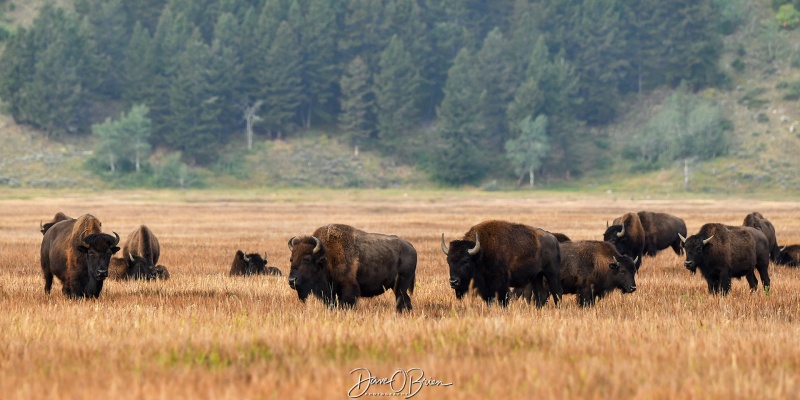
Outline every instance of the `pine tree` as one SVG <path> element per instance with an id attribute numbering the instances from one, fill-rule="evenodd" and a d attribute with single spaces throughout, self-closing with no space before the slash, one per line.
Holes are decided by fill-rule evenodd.
<path id="1" fill-rule="evenodd" d="M 20 28 L 14 36 L 6 43 L 6 47 L 0 60 L 0 96 L 7 104 L 8 110 L 16 122 L 20 123 L 24 122 L 24 108 L 22 102 L 25 95 L 22 89 L 32 81 L 35 64 L 35 50 L 32 41 L 32 36 L 24 28 Z"/>
<path id="2" fill-rule="evenodd" d="M 437 111 L 437 130 L 440 143 L 435 150 L 435 157 L 432 161 L 432 174 L 435 179 L 450 184 L 474 183 L 485 175 L 489 165 L 485 155 L 480 149 L 480 144 L 485 127 L 482 124 L 481 114 L 480 89 L 475 84 L 475 57 L 465 48 L 460 51 L 448 73 L 448 78 L 444 88 L 444 98 Z"/>
<path id="3" fill-rule="evenodd" d="M 121 0 L 102 1 L 98 0 L 80 0 L 75 6 L 77 11 L 83 15 L 92 41 L 96 44 L 98 53 L 103 55 L 102 70 L 98 72 L 101 78 L 97 83 L 97 91 L 105 97 L 116 99 L 121 98 L 121 85 L 124 62 L 124 53 L 129 41 L 128 23 L 126 14 Z"/>
<path id="4" fill-rule="evenodd" d="M 279 138 L 286 132 L 293 129 L 299 107 L 303 96 L 300 76 L 296 73 L 302 61 L 296 35 L 293 29 L 284 20 L 276 30 L 275 38 L 269 51 L 266 55 L 266 67 L 261 76 L 260 84 L 263 89 L 261 97 L 264 102 L 264 110 L 263 114 L 264 124 Z"/>
<path id="5" fill-rule="evenodd" d="M 121 86 L 122 92 L 122 97 L 128 105 L 132 105 L 136 103 L 141 103 L 151 99 L 152 81 L 156 72 L 156 67 L 154 50 L 151 44 L 152 40 L 146 29 L 138 21 L 135 25 L 128 44 L 124 52 L 124 62 L 122 66 Z"/>
<path id="6" fill-rule="evenodd" d="M 547 133 L 547 128 L 548 122 L 547 117 L 543 115 L 538 115 L 534 121 L 529 117 L 525 117 L 519 124 L 518 128 L 521 133 L 519 137 L 515 139 L 507 141 L 505 145 L 506 154 L 513 166 L 519 178 L 520 183 L 526 172 L 529 176 L 529 185 L 532 190 L 535 182 L 534 176 L 536 169 L 540 168 L 543 158 L 550 152 L 549 139 Z"/>
<path id="7" fill-rule="evenodd" d="M 360 57 L 355 57 L 348 65 L 340 81 L 341 92 L 340 101 L 342 110 L 339 116 L 339 129 L 349 139 L 350 143 L 356 146 L 369 144 L 375 131 L 374 124 L 375 101 L 372 86 L 371 74 L 367 65 Z"/>
<path id="8" fill-rule="evenodd" d="M 419 120 L 418 104 L 419 73 L 410 55 L 406 50 L 401 39 L 395 35 L 381 55 L 379 66 L 380 70 L 375 79 L 375 90 L 377 110 L 378 134 L 381 148 L 394 153 Z"/>

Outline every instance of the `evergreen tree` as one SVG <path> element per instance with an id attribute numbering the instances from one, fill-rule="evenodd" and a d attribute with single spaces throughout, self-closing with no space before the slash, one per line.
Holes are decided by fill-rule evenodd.
<path id="1" fill-rule="evenodd" d="M 24 28 L 20 28 L 14 36 L 7 42 L 6 47 L 0 60 L 0 96 L 7 104 L 8 110 L 15 121 L 19 123 L 24 122 L 24 113 L 23 100 L 26 94 L 21 90 L 32 81 L 35 63 L 35 50 L 32 41 L 32 36 Z"/>
<path id="2" fill-rule="evenodd" d="M 261 98 L 264 102 L 264 111 L 263 115 L 264 123 L 268 129 L 279 137 L 286 132 L 294 127 L 293 121 L 297 115 L 298 110 L 303 98 L 301 80 L 297 73 L 302 60 L 295 32 L 284 20 L 276 30 L 275 38 L 269 51 L 266 55 L 265 69 L 261 75 L 260 85 L 263 89 Z"/>
<path id="3" fill-rule="evenodd" d="M 482 144 L 493 154 L 500 154 L 508 134 L 507 120 L 505 112 L 508 104 L 513 98 L 516 82 L 512 81 L 514 77 L 511 52 L 505 39 L 499 29 L 493 29 L 487 36 L 481 48 L 476 54 L 475 59 L 477 71 L 474 73 L 475 83 L 481 91 L 479 99 L 482 124 L 482 130 L 475 133 L 480 135 Z"/>
<path id="4" fill-rule="evenodd" d="M 247 101 L 244 85 L 244 75 L 237 20 L 234 15 L 226 12 L 220 15 L 215 28 L 215 37 L 211 47 L 211 64 L 209 68 L 209 77 L 212 91 L 218 98 L 218 104 L 220 108 L 220 136 L 218 140 L 223 143 L 227 142 L 229 134 L 242 124 L 241 114 Z"/>
<path id="5" fill-rule="evenodd" d="M 383 1 L 370 0 L 348 0 L 339 45 L 341 59 L 350 60 L 359 55 L 367 65 L 371 71 L 378 70 L 379 55 L 388 42 L 387 23 L 384 19 Z"/>
<path id="6" fill-rule="evenodd" d="M 375 131 L 374 124 L 375 102 L 372 90 L 371 74 L 367 65 L 360 57 L 355 57 L 348 65 L 340 81 L 341 93 L 340 99 L 342 111 L 339 115 L 339 128 L 354 146 L 369 144 Z"/>
<path id="7" fill-rule="evenodd" d="M 432 164 L 432 175 L 436 180 L 449 184 L 474 183 L 485 175 L 489 165 L 485 153 L 481 151 L 481 139 L 485 128 L 482 124 L 481 114 L 480 89 L 475 84 L 475 71 L 472 67 L 477 63 L 466 47 L 460 51 L 448 73 L 448 78 L 444 88 L 444 98 L 437 111 L 437 129 L 439 141 Z"/>
<path id="8" fill-rule="evenodd" d="M 104 96 L 114 99 L 121 98 L 121 75 L 124 70 L 124 53 L 129 41 L 128 23 L 126 14 L 121 0 L 81 0 L 76 3 L 76 10 L 83 15 L 89 31 L 89 35 L 97 47 L 97 52 L 103 56 L 102 70 L 98 72 L 101 78 L 97 84 L 97 91 Z"/>
<path id="9" fill-rule="evenodd" d="M 138 21 L 135 25 L 128 44 L 125 50 L 122 68 L 123 73 L 121 77 L 122 97 L 126 103 L 130 105 L 147 101 L 152 99 L 152 81 L 156 72 L 156 67 L 154 50 L 151 44 L 152 40 L 146 29 Z"/>
<path id="10" fill-rule="evenodd" d="M 397 36 L 393 36 L 387 47 L 381 55 L 380 64 L 380 70 L 375 79 L 375 90 L 377 110 L 378 134 L 380 141 L 380 146 L 387 151 L 394 152 L 400 147 L 404 137 L 407 137 L 419 118 L 418 103 L 419 73 L 410 55 L 405 49 L 402 40 Z"/>

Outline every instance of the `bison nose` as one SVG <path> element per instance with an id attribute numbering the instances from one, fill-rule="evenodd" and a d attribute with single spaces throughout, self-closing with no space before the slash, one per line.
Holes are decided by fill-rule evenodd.
<path id="1" fill-rule="evenodd" d="M 100 278 L 104 278 L 108 277 L 108 270 L 98 270 L 98 277 Z"/>
<path id="2" fill-rule="evenodd" d="M 694 262 L 692 261 L 685 261 L 684 266 L 687 268 L 692 268 L 694 264 Z"/>
<path id="3" fill-rule="evenodd" d="M 629 291 L 632 293 L 636 291 L 637 287 L 635 285 L 631 285 L 633 286 L 630 286 Z"/>
<path id="4" fill-rule="evenodd" d="M 452 288 L 456 288 L 461 285 L 460 284 L 461 281 L 460 278 L 451 278 L 449 282 L 450 282 L 451 289 Z"/>
<path id="5" fill-rule="evenodd" d="M 289 277 L 288 280 L 288 282 L 291 288 L 293 289 L 297 289 L 297 285 L 298 283 L 296 278 L 294 277 Z"/>

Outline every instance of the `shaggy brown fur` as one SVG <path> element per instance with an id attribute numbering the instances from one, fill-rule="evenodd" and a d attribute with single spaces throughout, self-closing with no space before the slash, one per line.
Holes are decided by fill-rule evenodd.
<path id="1" fill-rule="evenodd" d="M 684 237 L 688 236 L 685 223 L 682 219 L 666 213 L 660 213 L 645 211 L 639 211 L 637 214 L 639 218 L 645 234 L 644 254 L 651 257 L 655 256 L 658 251 L 671 247 L 677 255 L 681 255 L 683 251 L 682 244 L 679 234 Z"/>
<path id="2" fill-rule="evenodd" d="M 57 223 L 65 220 L 69 220 L 74 219 L 61 212 L 55 214 L 52 220 L 44 224 L 40 222 L 40 232 L 44 235 L 48 229 Z"/>
<path id="3" fill-rule="evenodd" d="M 237 250 L 228 275 L 233 276 L 260 275 L 272 275 L 281 276 L 282 274 L 278 268 L 274 267 L 267 267 L 267 256 L 265 252 L 263 259 L 259 253 L 251 253 L 245 254 L 242 250 Z"/>
<path id="4" fill-rule="evenodd" d="M 604 241 L 608 242 L 614 245 L 621 254 L 629 256 L 632 259 L 637 259 L 636 268 L 640 267 L 645 247 L 645 232 L 638 214 L 629 212 L 614 220 L 613 224 L 607 228 L 604 234 Z"/>
<path id="5" fill-rule="evenodd" d="M 752 227 L 734 226 L 712 223 L 703 225 L 699 232 L 685 240 L 684 245 L 686 252 L 686 258 L 685 267 L 693 273 L 699 268 L 708 285 L 709 292 L 713 294 L 720 293 L 724 295 L 730 290 L 732 278 L 746 277 L 752 292 L 756 290 L 758 282 L 753 271 L 758 269 L 765 291 L 769 291 L 770 281 L 768 272 L 769 262 L 769 249 L 767 239 L 763 232 Z"/>
<path id="6" fill-rule="evenodd" d="M 413 293 L 417 259 L 417 252 L 410 243 L 396 236 L 365 232 L 344 224 L 333 224 L 320 227 L 310 236 L 289 239 L 289 245 L 291 252 L 289 282 L 303 302 L 310 293 L 331 305 L 338 304 L 349 306 L 355 306 L 358 297 L 372 297 L 383 293 L 390 288 L 395 292 L 397 312 L 412 309 L 409 293 Z"/>
<path id="7" fill-rule="evenodd" d="M 495 220 L 489 220 L 474 226 L 467 231 L 462 240 L 451 241 L 448 248 L 442 239 L 442 250 L 446 254 L 450 272 L 450 284 L 459 299 L 473 287 L 487 303 L 496 299 L 504 307 L 507 303 L 510 287 L 525 288 L 530 283 L 537 307 L 542 307 L 549 296 L 544 285 L 545 277 L 555 302 L 559 303 L 562 293 L 559 276 L 560 256 L 558 241 L 555 236 L 544 230 L 525 225 Z M 530 299 L 530 295 L 526 293 L 526 299 Z"/>
<path id="8" fill-rule="evenodd" d="M 779 255 L 776 261 L 777 264 L 784 265 L 791 267 L 795 267 L 800 266 L 800 245 L 794 244 L 795 245 L 784 246 L 779 249 Z"/>
<path id="9" fill-rule="evenodd" d="M 636 290 L 635 275 L 635 262 L 629 257 L 621 254 L 610 243 L 599 241 L 578 241 L 561 243 L 561 282 L 564 293 L 577 294 L 578 304 L 582 306 L 590 306 L 595 304 L 595 299 L 604 297 L 606 293 L 618 288 L 624 293 L 631 293 Z"/>
<path id="10" fill-rule="evenodd" d="M 91 215 L 87 214 L 76 219 L 66 220 L 51 226 L 44 234 L 41 249 L 41 264 L 45 281 L 45 293 L 50 292 L 54 275 L 62 282 L 62 290 L 64 294 L 73 297 L 98 297 L 102 288 L 104 279 L 108 274 L 108 267 L 111 256 L 120 249 L 116 246 L 119 241 L 118 235 L 112 236 L 100 232 L 100 221 Z"/>
<path id="11" fill-rule="evenodd" d="M 768 220 L 759 212 L 754 212 L 749 214 L 745 217 L 742 225 L 751 227 L 762 231 L 767 238 L 770 251 L 770 259 L 777 262 L 778 258 L 780 255 L 780 250 L 777 244 L 776 233 L 775 229 L 772 223 Z"/>
<path id="12" fill-rule="evenodd" d="M 160 257 L 160 245 L 156 237 L 147 226 L 142 225 L 129 235 L 122 249 L 122 257 L 116 257 L 112 258 L 110 266 L 110 277 L 113 279 L 145 279 L 150 280 L 158 278 L 166 279 L 163 273 L 159 274 L 158 271 L 157 262 Z"/>

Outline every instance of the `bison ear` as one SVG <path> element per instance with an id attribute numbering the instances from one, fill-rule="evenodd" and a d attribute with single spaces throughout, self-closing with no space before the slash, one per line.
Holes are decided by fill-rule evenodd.
<path id="1" fill-rule="evenodd" d="M 120 247 L 115 247 L 117 246 L 111 248 L 112 255 L 113 254 L 117 253 L 120 249 Z"/>
<path id="2" fill-rule="evenodd" d="M 82 246 L 77 246 L 78 251 L 80 251 L 82 253 L 88 253 L 89 249 L 88 247 Z"/>
<path id="3" fill-rule="evenodd" d="M 619 267 L 617 259 L 613 256 L 612 255 L 613 262 L 609 264 L 609 267 L 613 270 L 617 270 Z"/>

